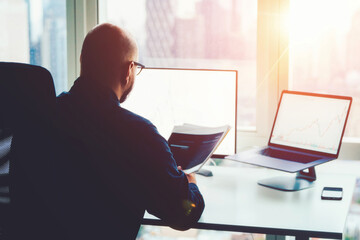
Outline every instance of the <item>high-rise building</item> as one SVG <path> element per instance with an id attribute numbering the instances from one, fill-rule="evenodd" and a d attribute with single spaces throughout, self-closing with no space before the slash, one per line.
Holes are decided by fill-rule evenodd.
<path id="1" fill-rule="evenodd" d="M 347 70 L 350 71 L 356 71 L 360 73 L 360 57 L 359 59 L 360 53 L 360 10 L 359 10 L 353 15 L 349 31 L 347 37 L 346 61 Z"/>
<path id="2" fill-rule="evenodd" d="M 174 40 L 173 38 L 173 34 L 175 19 L 174 8 L 175 0 L 147 0 L 146 3 L 146 32 L 147 36 L 146 45 L 146 57 L 153 58 L 161 60 L 161 59 L 174 58 L 173 47 Z"/>
<path id="3" fill-rule="evenodd" d="M 41 40 L 41 53 L 42 65 L 50 71 L 53 77 L 56 93 L 58 94 L 67 89 L 67 71 L 66 58 L 67 54 L 66 41 L 66 21 L 64 18 L 65 5 L 65 1 L 51 1 L 48 0 L 44 1 L 43 16 L 43 22 L 42 24 L 44 29 Z"/>
<path id="4" fill-rule="evenodd" d="M 174 35 L 174 39 L 173 52 L 175 57 L 181 59 L 188 58 L 203 59 L 205 58 L 206 50 L 204 45 L 205 37 L 205 25 L 203 15 L 197 14 L 192 18 L 179 18 L 179 17 L 175 19 Z"/>

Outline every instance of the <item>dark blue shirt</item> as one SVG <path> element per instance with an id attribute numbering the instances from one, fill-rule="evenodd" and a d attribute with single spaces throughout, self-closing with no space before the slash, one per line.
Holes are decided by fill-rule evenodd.
<path id="1" fill-rule="evenodd" d="M 66 222 L 63 226 L 67 237 L 77 239 L 135 239 L 145 210 L 165 221 L 172 227 L 178 229 L 187 229 L 200 218 L 204 207 L 204 200 L 197 186 L 188 182 L 187 178 L 183 172 L 177 170 L 177 165 L 170 150 L 167 142 L 158 132 L 155 126 L 148 120 L 121 107 L 119 102 L 113 91 L 90 80 L 79 78 L 69 92 L 61 94 L 57 99 L 57 128 L 59 142 L 57 146 L 58 160 L 54 167 L 60 172 L 58 177 L 59 201 L 59 213 Z"/>

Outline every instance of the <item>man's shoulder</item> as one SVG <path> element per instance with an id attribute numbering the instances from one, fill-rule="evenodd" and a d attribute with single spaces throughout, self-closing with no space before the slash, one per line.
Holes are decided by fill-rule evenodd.
<path id="1" fill-rule="evenodd" d="M 117 110 L 117 116 L 123 121 L 138 128 L 139 127 L 147 128 L 152 129 L 156 129 L 152 122 L 144 117 L 137 114 L 131 111 L 121 107 L 120 106 Z"/>
<path id="2" fill-rule="evenodd" d="M 100 105 L 93 101 L 87 103 L 85 100 L 75 96 L 70 92 L 63 92 L 57 97 L 57 101 L 58 111 L 62 117 L 63 114 L 67 118 L 72 118 L 76 116 L 82 118 L 83 113 L 87 113 L 86 116 L 90 116 L 97 121 L 95 122 L 107 125 L 106 128 L 111 128 L 113 132 L 131 133 L 136 135 L 151 136 L 159 134 L 156 128 L 151 121 L 140 115 L 126 109 L 114 102 L 108 101 L 102 102 Z"/>

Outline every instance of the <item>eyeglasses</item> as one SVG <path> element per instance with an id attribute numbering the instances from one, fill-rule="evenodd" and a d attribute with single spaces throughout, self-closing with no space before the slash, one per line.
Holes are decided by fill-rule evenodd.
<path id="1" fill-rule="evenodd" d="M 139 75 L 141 72 L 145 67 L 146 66 L 142 64 L 134 61 L 132 61 L 136 66 L 136 75 Z"/>

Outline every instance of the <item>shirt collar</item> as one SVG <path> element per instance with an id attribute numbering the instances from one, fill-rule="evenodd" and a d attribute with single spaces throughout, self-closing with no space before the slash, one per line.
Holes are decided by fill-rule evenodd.
<path id="1" fill-rule="evenodd" d="M 115 93 L 111 88 L 97 82 L 91 79 L 82 77 L 79 77 L 74 83 L 74 84 L 70 90 L 70 93 L 80 94 L 84 96 L 86 98 L 91 98 L 101 100 L 109 100 L 116 103 L 118 105 L 120 105 L 120 102 Z"/>

